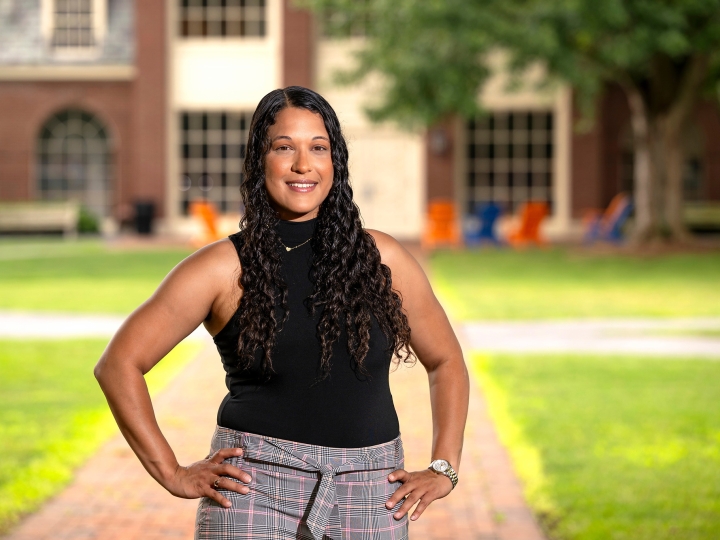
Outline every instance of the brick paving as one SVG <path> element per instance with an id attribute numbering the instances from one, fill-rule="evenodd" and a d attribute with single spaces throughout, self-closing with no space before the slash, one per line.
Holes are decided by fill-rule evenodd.
<path id="1" fill-rule="evenodd" d="M 72 539 L 77 540 L 192 539 L 196 501 L 177 499 L 165 492 L 144 470 L 121 436 L 117 435 L 79 470 L 73 483 L 34 514 L 27 517 L 4 540 Z M 504 451 L 487 416 L 483 399 L 477 387 L 473 385 L 463 461 L 460 470 L 460 483 L 450 496 L 431 505 L 419 520 L 410 526 L 411 537 L 417 539 L 544 540 L 523 500 L 520 488 Z M 217 353 L 209 346 L 154 400 L 158 421 L 181 463 L 189 463 L 206 455 L 214 426 L 216 409 L 225 392 L 224 376 Z M 431 422 L 427 376 L 419 363 L 413 368 L 400 367 L 391 377 L 394 400 L 399 414 L 406 451 L 406 467 L 411 470 L 427 467 L 430 455 Z"/>

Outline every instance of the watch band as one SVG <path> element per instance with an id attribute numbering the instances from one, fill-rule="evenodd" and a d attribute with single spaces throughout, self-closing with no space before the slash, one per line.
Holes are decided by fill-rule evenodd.
<path id="1" fill-rule="evenodd" d="M 444 475 L 450 479 L 452 484 L 452 488 L 455 488 L 459 480 L 456 472 L 450 464 L 450 463 L 445 460 L 440 459 L 432 461 L 429 467 L 434 473 Z"/>

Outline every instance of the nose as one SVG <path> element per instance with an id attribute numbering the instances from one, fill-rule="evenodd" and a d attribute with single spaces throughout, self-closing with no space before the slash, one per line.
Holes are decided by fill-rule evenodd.
<path id="1" fill-rule="evenodd" d="M 295 154 L 296 158 L 293 162 L 291 169 L 294 172 L 298 174 L 305 174 L 311 170 L 311 168 L 306 150 L 302 149 Z"/>

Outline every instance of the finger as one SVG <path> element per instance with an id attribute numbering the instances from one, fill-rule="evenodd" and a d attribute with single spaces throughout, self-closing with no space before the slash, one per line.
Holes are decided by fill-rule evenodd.
<path id="1" fill-rule="evenodd" d="M 413 489 L 412 485 L 406 483 L 396 490 L 386 503 L 386 507 L 390 509 L 395 507 L 398 503 L 410 493 Z"/>
<path id="2" fill-rule="evenodd" d="M 388 480 L 391 482 L 399 481 L 405 483 L 410 477 L 410 473 L 402 469 L 399 469 L 394 471 L 388 476 Z"/>
<path id="3" fill-rule="evenodd" d="M 405 501 L 397 512 L 392 516 L 397 520 L 401 519 L 406 513 L 408 513 L 411 509 L 421 498 L 417 491 L 415 491 L 406 497 Z"/>
<path id="4" fill-rule="evenodd" d="M 203 495 L 207 497 L 218 503 L 220 505 L 226 508 L 230 508 L 232 505 L 230 501 L 224 497 L 219 493 L 210 487 Z"/>
<path id="5" fill-rule="evenodd" d="M 218 464 L 222 463 L 226 459 L 239 456 L 243 454 L 242 448 L 223 448 L 214 453 L 208 461 Z"/>
<path id="6" fill-rule="evenodd" d="M 412 514 L 410 518 L 413 521 L 417 520 L 421 516 L 424 511 L 434 499 L 430 499 L 427 494 L 422 498 L 421 498 L 419 503 Z"/>
<path id="7" fill-rule="evenodd" d="M 251 475 L 239 468 L 229 464 L 222 464 L 214 469 L 214 472 L 219 476 L 225 476 L 229 477 L 234 478 L 243 482 L 248 483 L 252 481 Z"/>
<path id="8" fill-rule="evenodd" d="M 245 494 L 249 493 L 249 487 L 234 481 L 232 479 L 224 477 L 218 477 L 213 483 L 211 487 L 217 489 L 224 489 L 229 491 L 233 491 L 241 494 Z"/>

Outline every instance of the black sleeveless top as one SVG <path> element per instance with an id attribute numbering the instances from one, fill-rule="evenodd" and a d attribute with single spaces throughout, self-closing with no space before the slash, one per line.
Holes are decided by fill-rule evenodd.
<path id="1" fill-rule="evenodd" d="M 312 241 L 307 243 L 290 251 L 278 245 L 282 260 L 281 272 L 288 288 L 289 318 L 276 336 L 276 342 L 271 354 L 274 373 L 267 379 L 262 370 L 262 351 L 256 351 L 255 364 L 245 369 L 238 367 L 237 346 L 239 335 L 238 314 L 242 304 L 228 323 L 214 338 L 226 372 L 226 384 L 229 391 L 218 410 L 218 425 L 236 430 L 321 446 L 352 448 L 376 445 L 390 441 L 399 435 L 399 425 L 389 386 L 389 371 L 392 355 L 385 337 L 374 317 L 370 335 L 370 349 L 364 361 L 366 374 L 359 372 L 347 350 L 347 335 L 342 321 L 340 337 L 334 344 L 329 376 L 319 382 L 321 349 L 316 330 L 321 313 L 311 317 L 303 301 L 314 291 L 309 274 L 312 262 Z M 289 247 L 298 246 L 312 237 L 316 223 L 315 219 L 304 222 L 279 221 L 278 230 L 282 242 Z M 229 237 L 238 252 L 242 241 L 238 233 Z M 279 304 L 275 306 L 276 320 L 281 321 L 284 313 Z"/>

